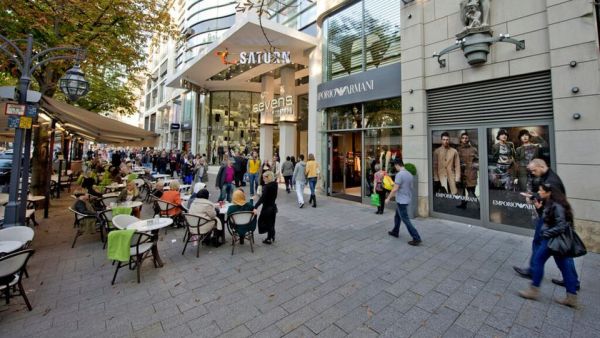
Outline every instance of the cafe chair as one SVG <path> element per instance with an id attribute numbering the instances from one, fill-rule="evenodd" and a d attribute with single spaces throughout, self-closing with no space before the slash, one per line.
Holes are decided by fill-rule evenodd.
<path id="1" fill-rule="evenodd" d="M 254 232 L 256 229 L 256 223 L 257 218 L 255 214 L 251 211 L 241 211 L 230 214 L 227 219 L 227 225 L 228 231 L 232 238 L 232 250 L 231 254 L 234 254 L 235 243 L 240 241 L 241 238 L 247 239 L 250 244 L 251 252 L 253 252 L 254 236 Z"/>
<path id="2" fill-rule="evenodd" d="M 196 240 L 198 244 L 196 251 L 196 257 L 199 257 L 199 253 L 201 245 L 201 241 L 208 237 L 217 226 L 217 222 L 216 219 L 207 219 L 196 215 L 184 213 L 183 216 L 185 220 L 186 228 L 184 236 L 184 247 L 182 253 L 183 256 L 187 247 L 188 243 L 192 242 Z"/>
<path id="3" fill-rule="evenodd" d="M 140 221 L 137 217 L 129 215 L 125 215 L 121 214 L 123 215 L 117 215 L 112 218 L 112 225 L 117 229 L 121 230 L 126 229 L 129 225 L 134 223 Z"/>
<path id="4" fill-rule="evenodd" d="M 26 266 L 29 259 L 34 252 L 33 248 L 24 250 L 17 251 L 4 256 L 0 258 L 0 292 L 4 292 L 6 304 L 10 304 L 10 298 L 16 296 L 22 296 L 26 304 L 29 311 L 31 311 L 32 307 L 26 295 L 25 290 L 22 284 L 22 276 L 26 270 Z M 17 288 L 20 293 L 11 295 L 11 289 L 15 292 Z"/>
<path id="5" fill-rule="evenodd" d="M 81 230 L 82 224 L 85 220 L 93 219 L 96 223 L 98 220 L 96 216 L 97 215 L 89 215 L 80 213 L 73 209 L 74 208 L 69 207 L 68 210 L 72 212 L 74 215 L 74 224 L 73 226 L 76 230 L 76 234 L 72 244 L 72 248 L 74 248 L 76 241 L 83 233 L 82 228 Z"/>
<path id="6" fill-rule="evenodd" d="M 104 244 L 103 245 L 103 249 L 106 249 L 107 241 L 105 238 L 107 239 L 110 232 L 114 230 L 119 230 L 113 225 L 112 220 L 113 216 L 112 209 L 106 209 L 98 214 L 98 217 L 100 221 L 101 227 L 101 239 Z"/>
<path id="7" fill-rule="evenodd" d="M 117 203 L 118 201 L 118 196 L 112 196 L 110 197 L 103 197 L 101 200 L 101 202 L 104 207 L 105 208 L 110 207 L 111 203 Z"/>
<path id="8" fill-rule="evenodd" d="M 135 232 L 133 235 L 131 241 L 129 262 L 124 262 L 118 261 L 116 267 L 114 275 L 110 285 L 114 285 L 118 272 L 122 267 L 127 267 L 131 270 L 137 270 L 137 282 L 141 283 L 141 265 L 146 258 L 153 257 L 152 250 L 154 244 L 152 240 L 152 236 L 148 234 L 139 232 Z M 127 216 L 125 215 L 115 216 L 115 220 L 121 216 Z M 153 259 L 155 267 L 157 267 L 156 261 Z M 112 237 L 108 237 L 109 242 Z"/>
<path id="9" fill-rule="evenodd" d="M 23 243 L 22 249 L 29 248 L 33 239 L 35 234 L 34 230 L 29 227 L 25 226 L 15 226 L 7 228 L 0 230 L 0 241 L 18 241 Z"/>
<path id="10" fill-rule="evenodd" d="M 156 202 L 160 211 L 159 216 L 162 218 L 171 218 L 173 221 L 173 227 L 181 227 L 184 223 L 182 215 L 183 213 L 181 207 L 175 204 L 162 200 L 158 199 Z M 178 212 L 174 214 L 170 214 L 173 210 L 177 210 Z M 165 227 L 165 235 L 167 231 L 167 227 Z"/>

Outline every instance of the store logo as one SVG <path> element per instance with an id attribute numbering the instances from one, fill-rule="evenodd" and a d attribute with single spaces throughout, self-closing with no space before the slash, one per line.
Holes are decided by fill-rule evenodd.
<path id="1" fill-rule="evenodd" d="M 226 51 L 219 51 L 215 52 L 215 55 L 219 56 L 221 58 L 221 62 L 225 65 L 233 65 L 237 64 L 238 61 L 236 60 L 228 60 L 228 57 L 229 53 L 227 49 L 224 50 Z"/>
<path id="2" fill-rule="evenodd" d="M 274 114 L 282 116 L 285 115 L 294 115 L 293 104 L 293 95 L 289 95 L 284 97 L 281 97 L 264 102 L 261 102 L 253 105 L 253 113 L 261 113 L 272 110 Z"/>
<path id="3" fill-rule="evenodd" d="M 329 89 L 324 90 L 318 93 L 318 100 L 329 99 L 360 93 L 362 93 L 374 90 L 374 80 L 365 81 L 353 84 L 345 85 L 340 87 Z"/>
<path id="4" fill-rule="evenodd" d="M 242 64 L 291 64 L 291 52 L 262 52 L 258 52 L 240 52 L 240 58 L 239 63 Z"/>

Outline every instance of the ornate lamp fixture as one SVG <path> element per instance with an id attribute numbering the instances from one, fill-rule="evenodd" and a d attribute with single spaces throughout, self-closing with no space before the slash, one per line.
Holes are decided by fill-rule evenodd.
<path id="1" fill-rule="evenodd" d="M 80 68 L 78 64 L 75 64 L 71 69 L 67 70 L 65 75 L 59 80 L 59 86 L 62 92 L 67 96 L 70 101 L 75 101 L 89 92 L 89 82 L 85 79 L 83 71 Z"/>
<path id="2" fill-rule="evenodd" d="M 457 34 L 455 44 L 444 49 L 440 52 L 434 53 L 432 57 L 436 57 L 441 68 L 446 67 L 446 60 L 440 57 L 456 49 L 462 49 L 467 60 L 470 65 L 477 65 L 485 63 L 487 59 L 491 45 L 497 42 L 515 43 L 517 51 L 525 49 L 525 41 L 511 38 L 509 34 L 501 34 L 497 37 L 493 37 L 493 33 L 489 25 L 490 0 L 461 0 L 460 7 L 461 19 L 464 25 L 463 31 Z"/>

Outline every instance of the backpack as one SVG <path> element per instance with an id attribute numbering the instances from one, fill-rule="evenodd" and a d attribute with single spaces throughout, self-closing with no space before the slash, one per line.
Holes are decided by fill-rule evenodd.
<path id="1" fill-rule="evenodd" d="M 394 182 L 390 176 L 386 175 L 385 175 L 383 179 L 383 188 L 389 191 L 393 190 Z"/>

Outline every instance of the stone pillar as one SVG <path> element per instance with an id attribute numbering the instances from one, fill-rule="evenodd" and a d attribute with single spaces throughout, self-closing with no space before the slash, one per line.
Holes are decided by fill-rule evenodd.
<path id="1" fill-rule="evenodd" d="M 273 153 L 273 112 L 271 103 L 267 108 L 266 102 L 270 102 L 274 96 L 274 79 L 273 74 L 268 73 L 261 76 L 261 102 L 259 103 L 260 121 L 260 143 L 259 158 L 264 161 L 272 159 Z"/>
<path id="2" fill-rule="evenodd" d="M 279 125 L 280 131 L 279 154 L 281 163 L 288 156 L 297 156 L 296 152 L 297 144 L 297 98 L 295 94 L 295 67 L 290 65 L 280 69 L 281 76 L 280 97 L 284 100 L 279 100 L 285 105 L 281 106 L 278 106 L 278 110 L 280 119 Z"/>

